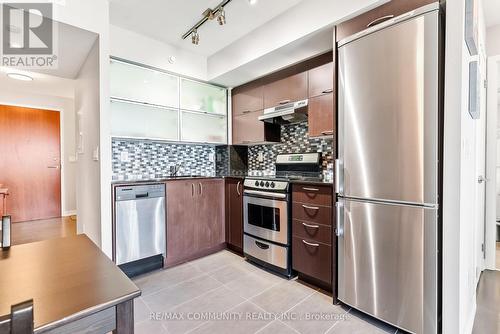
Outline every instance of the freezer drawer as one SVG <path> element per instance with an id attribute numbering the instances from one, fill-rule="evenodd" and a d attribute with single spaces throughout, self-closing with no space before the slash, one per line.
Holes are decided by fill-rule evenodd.
<path id="1" fill-rule="evenodd" d="M 438 10 L 407 21 L 401 22 L 348 43 L 339 48 L 339 154 L 341 186 L 339 192 L 341 196 L 433 204 L 437 203 L 438 175 L 438 112 L 439 108 L 438 91 L 438 58 Z"/>
<path id="2" fill-rule="evenodd" d="M 337 206 L 339 237 L 338 241 L 339 299 L 344 303 L 410 332 L 417 333 L 436 333 L 437 327 L 437 210 L 428 208 L 345 200 L 341 199 Z"/>

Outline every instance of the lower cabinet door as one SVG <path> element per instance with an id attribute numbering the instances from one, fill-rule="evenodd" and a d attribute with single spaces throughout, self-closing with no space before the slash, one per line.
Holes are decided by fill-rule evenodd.
<path id="1" fill-rule="evenodd" d="M 293 235 L 292 248 L 292 263 L 293 269 L 299 272 L 322 281 L 330 285 L 332 278 L 331 276 L 332 272 L 332 260 L 331 262 L 332 251 L 331 246 L 314 241 L 308 240 Z"/>

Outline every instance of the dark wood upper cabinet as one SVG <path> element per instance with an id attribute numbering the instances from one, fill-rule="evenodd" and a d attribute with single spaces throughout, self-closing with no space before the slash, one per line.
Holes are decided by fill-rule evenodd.
<path id="1" fill-rule="evenodd" d="M 392 18 L 426 5 L 440 2 L 437 0 L 392 0 L 387 3 L 367 12 L 352 19 L 341 23 L 337 27 L 337 35 L 336 40 L 339 41 L 356 33 L 381 23 L 388 19 Z"/>
<path id="2" fill-rule="evenodd" d="M 264 108 L 268 108 L 294 101 L 306 99 L 308 95 L 308 89 L 307 72 L 302 72 L 271 83 L 264 86 Z"/>
<path id="3" fill-rule="evenodd" d="M 233 115 L 235 116 L 250 112 L 261 110 L 264 108 L 263 99 L 263 94 L 264 90 L 262 85 L 257 85 L 259 86 L 239 90 L 235 92 L 232 96 L 232 107 Z"/>
<path id="4" fill-rule="evenodd" d="M 273 142 L 280 142 L 280 132 L 281 130 L 279 125 L 265 123 L 257 119 L 262 115 L 262 110 L 258 111 L 252 112 L 246 112 L 240 115 L 233 116 L 233 145 L 246 145 L 254 143 Z"/>
<path id="5" fill-rule="evenodd" d="M 334 85 L 334 73 L 333 62 L 320 66 L 309 71 L 308 78 L 309 87 L 308 88 L 308 94 L 309 98 L 314 97 L 325 94 L 332 93 Z"/>
<path id="6" fill-rule="evenodd" d="M 226 181 L 226 241 L 229 247 L 234 250 L 241 253 L 243 252 L 243 183 L 243 179 L 232 179 L 228 178 Z"/>
<path id="7" fill-rule="evenodd" d="M 334 117 L 334 94 L 332 93 L 322 95 L 310 98 L 309 101 L 309 107 L 308 111 L 309 135 L 310 137 L 325 136 L 329 136 L 333 135 L 335 130 L 334 126 L 335 122 Z"/>

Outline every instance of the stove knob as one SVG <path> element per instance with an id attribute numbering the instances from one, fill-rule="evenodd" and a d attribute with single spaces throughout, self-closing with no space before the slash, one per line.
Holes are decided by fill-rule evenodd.
<path id="1" fill-rule="evenodd" d="M 261 181 L 260 184 L 261 187 L 264 187 L 264 181 Z"/>
<path id="2" fill-rule="evenodd" d="M 265 185 L 267 187 L 269 187 L 270 183 L 269 185 L 269 182 L 266 182 Z"/>
<path id="3" fill-rule="evenodd" d="M 273 182 L 271 182 L 270 185 L 271 188 L 274 188 L 275 187 L 275 183 Z"/>
<path id="4" fill-rule="evenodd" d="M 257 186 L 259 186 L 259 182 L 257 181 L 255 181 L 255 186 L 259 187 Z"/>

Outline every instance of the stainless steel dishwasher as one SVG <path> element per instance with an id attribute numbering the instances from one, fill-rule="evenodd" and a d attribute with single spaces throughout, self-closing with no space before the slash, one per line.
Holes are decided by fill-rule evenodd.
<path id="1" fill-rule="evenodd" d="M 165 184 L 147 184 L 149 185 L 125 186 L 119 186 L 115 188 L 115 262 L 128 276 L 135 276 L 162 267 L 166 251 L 166 233 Z"/>

